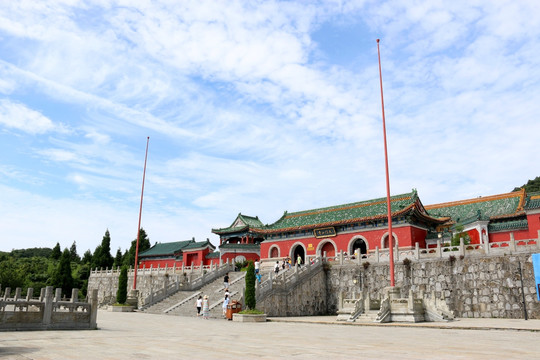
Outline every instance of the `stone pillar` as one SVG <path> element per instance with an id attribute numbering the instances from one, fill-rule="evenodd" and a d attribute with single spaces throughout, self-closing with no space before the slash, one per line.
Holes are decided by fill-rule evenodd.
<path id="1" fill-rule="evenodd" d="M 73 303 L 78 301 L 78 293 L 79 289 L 75 288 L 73 288 L 72 291 L 70 302 Z"/>
<path id="2" fill-rule="evenodd" d="M 93 288 L 90 300 L 90 312 L 91 310 L 90 319 L 90 329 L 97 329 L 97 319 L 98 299 L 98 290 Z"/>
<path id="3" fill-rule="evenodd" d="M 512 252 L 516 252 L 516 245 L 515 241 L 514 234 L 512 231 L 510 234 L 510 245 L 509 243 L 510 251 Z"/>
<path id="4" fill-rule="evenodd" d="M 26 301 L 28 301 L 32 300 L 33 294 L 33 288 L 28 288 L 27 291 Z"/>
<path id="5" fill-rule="evenodd" d="M 415 259 L 418 261 L 420 258 L 419 244 L 417 241 L 415 244 Z"/>
<path id="6" fill-rule="evenodd" d="M 40 293 L 39 301 L 42 302 L 44 301 L 45 297 L 45 293 L 46 289 L 45 288 L 41 288 Z"/>
<path id="7" fill-rule="evenodd" d="M 15 292 L 14 301 L 16 301 L 20 299 L 21 297 L 21 288 L 17 287 Z"/>
<path id="8" fill-rule="evenodd" d="M 56 302 L 61 301 L 62 291 L 62 289 L 60 288 L 56 288 L 55 291 L 55 296 L 54 301 Z"/>
<path id="9" fill-rule="evenodd" d="M 464 242 L 463 238 L 460 238 L 459 250 L 459 254 L 460 256 L 464 256 L 465 253 Z"/>
<path id="10" fill-rule="evenodd" d="M 341 251 L 340 249 L 339 256 L 339 264 L 342 265 L 343 265 L 344 258 L 343 253 L 342 249 Z"/>
<path id="11" fill-rule="evenodd" d="M 10 299 L 9 298 L 11 293 L 11 289 L 10 287 L 6 287 L 5 290 L 4 296 L 4 300 Z"/>
<path id="12" fill-rule="evenodd" d="M 439 259 L 440 258 L 442 257 L 441 242 L 441 240 L 439 239 L 437 240 L 436 255 Z"/>
<path id="13" fill-rule="evenodd" d="M 377 263 L 379 263 L 380 262 L 379 249 L 377 245 L 375 248 L 375 258 Z"/>
<path id="14" fill-rule="evenodd" d="M 53 307 L 53 287 L 51 286 L 47 286 L 45 292 L 44 304 L 43 313 L 43 325 L 47 325 L 51 324 L 51 320 Z M 96 291 L 97 293 L 97 290 L 93 290 Z"/>
<path id="15" fill-rule="evenodd" d="M 414 309 L 414 297 L 412 289 L 409 290 L 408 299 L 408 310 L 412 312 Z"/>

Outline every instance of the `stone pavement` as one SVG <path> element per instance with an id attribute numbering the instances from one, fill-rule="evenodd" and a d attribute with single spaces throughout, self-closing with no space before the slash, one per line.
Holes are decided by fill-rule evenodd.
<path id="1" fill-rule="evenodd" d="M 516 359 L 540 359 L 540 320 L 488 319 L 462 319 L 448 323 L 388 324 L 356 323 L 335 323 L 335 316 L 313 317 L 273 318 L 268 323 L 240 323 L 217 319 L 204 320 L 200 318 L 140 313 L 113 313 L 100 310 L 98 314 L 98 330 L 82 331 L 0 332 L 0 359 L 203 359 L 359 359 Z"/>

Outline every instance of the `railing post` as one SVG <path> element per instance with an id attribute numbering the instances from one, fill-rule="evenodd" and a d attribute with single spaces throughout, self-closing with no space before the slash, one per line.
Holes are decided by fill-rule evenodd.
<path id="1" fill-rule="evenodd" d="M 97 320 L 98 300 L 98 291 L 97 289 L 93 289 L 92 291 L 90 303 L 90 329 L 96 329 L 97 327 Z"/>
<path id="2" fill-rule="evenodd" d="M 460 238 L 459 251 L 460 256 L 464 256 L 465 250 L 464 246 L 464 242 L 463 238 Z"/>
<path id="3" fill-rule="evenodd" d="M 61 301 L 62 291 L 62 289 L 60 288 L 56 288 L 55 291 L 55 296 L 54 301 L 56 302 Z"/>
<path id="4" fill-rule="evenodd" d="M 32 300 L 33 292 L 33 288 L 28 288 L 27 290 L 27 294 L 26 301 L 28 301 Z"/>
<path id="5" fill-rule="evenodd" d="M 415 259 L 417 260 L 421 259 L 420 258 L 419 243 L 417 243 L 419 242 L 415 243 Z"/>
<path id="6" fill-rule="evenodd" d="M 375 258 L 377 263 L 381 262 L 380 261 L 380 258 L 379 249 L 377 245 L 375 248 Z"/>
<path id="7" fill-rule="evenodd" d="M 21 295 L 21 288 L 19 287 L 17 287 L 15 291 L 14 301 L 16 301 L 20 299 Z"/>
<path id="8" fill-rule="evenodd" d="M 43 320 L 42 321 L 44 325 L 49 325 L 51 322 L 52 313 L 53 305 L 53 287 L 51 286 L 47 286 L 45 292 Z"/>
<path id="9" fill-rule="evenodd" d="M 436 255 L 439 259 L 440 258 L 442 257 L 441 242 L 441 240 L 439 239 L 437 240 Z"/>
<path id="10" fill-rule="evenodd" d="M 340 265 L 343 265 L 344 258 L 343 254 L 343 250 L 340 250 L 339 255 L 339 261 Z"/>
<path id="11" fill-rule="evenodd" d="M 9 299 L 11 293 L 11 289 L 10 287 L 6 287 L 5 289 L 4 298 L 2 299 L 6 300 Z"/>

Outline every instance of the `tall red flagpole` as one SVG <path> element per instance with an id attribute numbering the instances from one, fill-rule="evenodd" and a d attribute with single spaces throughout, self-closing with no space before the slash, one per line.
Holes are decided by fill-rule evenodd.
<path id="1" fill-rule="evenodd" d="M 143 174 L 142 185 L 139 216 L 138 227 L 136 245 L 134 275 L 133 289 L 136 289 L 137 281 L 138 259 L 139 242 L 141 223 L 142 212 L 143 198 L 145 178 L 146 167 L 147 161 L 148 147 L 149 141 L 149 137 L 147 137 L 147 141 L 146 148 L 145 158 Z"/>
<path id="2" fill-rule="evenodd" d="M 389 170 L 388 162 L 387 145 L 386 133 L 385 118 L 384 103 L 383 92 L 382 73 L 380 57 L 379 43 L 380 39 L 377 39 L 378 60 L 379 64 L 380 83 L 382 111 L 383 131 L 384 142 L 385 162 L 386 179 L 387 201 L 388 232 L 389 248 L 390 274 L 390 286 L 394 287 L 395 283 L 394 276 L 394 254 L 392 225 L 391 208 L 390 193 Z"/>

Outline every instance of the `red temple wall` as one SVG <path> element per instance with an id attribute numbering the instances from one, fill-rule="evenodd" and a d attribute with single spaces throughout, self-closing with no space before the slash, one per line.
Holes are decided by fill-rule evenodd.
<path id="1" fill-rule="evenodd" d="M 315 255 L 320 243 L 335 244 L 335 252 L 337 255 L 340 251 L 349 252 L 349 246 L 353 238 L 358 236 L 366 240 L 368 249 L 372 251 L 377 247 L 381 248 L 381 239 L 388 231 L 387 227 L 376 230 L 360 231 L 352 233 L 339 234 L 333 237 L 323 238 L 317 238 L 313 237 L 284 240 L 267 240 L 261 243 L 261 258 L 265 259 L 270 257 L 270 249 L 275 246 L 279 247 L 279 257 L 292 256 L 291 248 L 300 243 L 306 250 L 306 255 Z M 421 247 L 425 245 L 425 240 L 426 230 L 410 226 L 393 227 L 393 232 L 398 239 L 398 243 L 400 247 L 414 247 L 414 242 L 419 242 Z M 321 247 L 328 249 L 334 248 L 325 244 Z M 327 249 L 327 256 L 332 256 Z M 326 250 L 322 249 L 321 253 Z"/>

